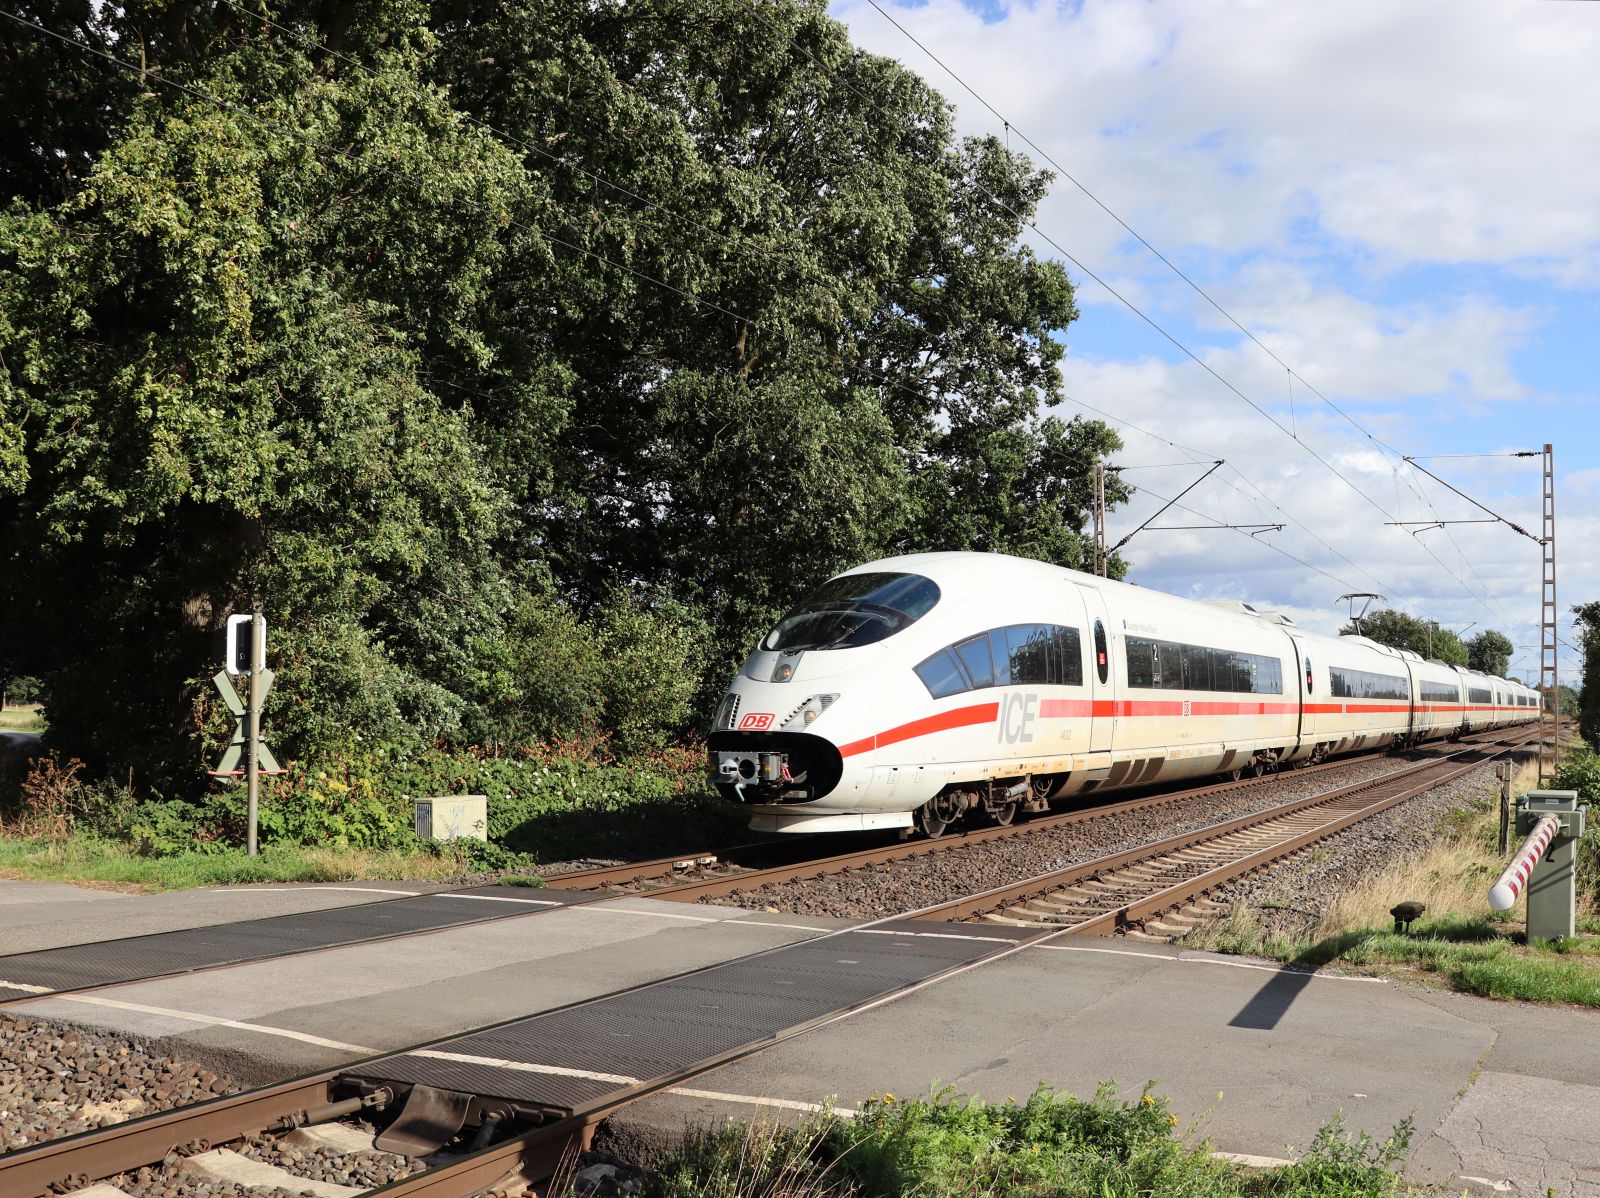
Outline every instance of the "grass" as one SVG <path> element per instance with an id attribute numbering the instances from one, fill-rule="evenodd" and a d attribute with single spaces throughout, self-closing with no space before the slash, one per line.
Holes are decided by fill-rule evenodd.
<path id="1" fill-rule="evenodd" d="M 77 882 L 112 889 L 146 892 L 232 884 L 272 882 L 331 882 L 356 880 L 443 879 L 471 872 L 475 869 L 470 853 L 460 850 L 377 851 L 350 849 L 268 847 L 252 858 L 241 849 L 185 853 L 161 857 L 138 856 L 127 845 L 81 837 L 61 841 L 0 837 L 0 878 Z"/>
<path id="2" fill-rule="evenodd" d="M 15 731 L 35 733 L 43 732 L 45 725 L 40 706 L 36 704 L 28 705 L 9 705 L 0 710 L 0 731 Z"/>
<path id="3" fill-rule="evenodd" d="M 1365 1133 L 1349 1134 L 1338 1115 L 1321 1129 L 1309 1150 L 1291 1166 L 1248 1171 L 1212 1156 L 1208 1144 L 1181 1130 L 1165 1099 L 1149 1091 L 1124 1100 L 1108 1082 L 1088 1101 L 1042 1087 L 1024 1101 L 986 1102 L 945 1089 L 907 1102 L 888 1094 L 868 1099 L 853 1119 L 830 1110 L 807 1118 L 794 1130 L 768 1122 L 726 1124 L 695 1132 L 643 1188 L 649 1198 L 1039 1198 L 1073 1195 L 1122 1198 L 1181 1194 L 1191 1198 L 1375 1198 L 1414 1192 L 1392 1169 L 1410 1144 L 1409 1120 L 1381 1144 Z"/>
<path id="4" fill-rule="evenodd" d="M 1276 933 L 1267 915 L 1241 907 L 1185 940 L 1191 946 L 1258 955 L 1312 970 L 1336 963 L 1364 971 L 1440 982 L 1458 991 L 1496 998 L 1600 1007 L 1600 913 L 1580 910 L 1576 936 L 1560 941 L 1528 945 L 1524 933 L 1525 907 L 1504 913 L 1490 913 L 1485 895 L 1505 865 L 1497 850 L 1498 797 L 1447 818 L 1422 853 L 1384 868 L 1338 897 L 1309 937 Z M 1389 908 L 1406 899 L 1426 903 L 1427 914 L 1413 924 L 1410 936 L 1394 933 Z M 1534 781 L 1527 771 L 1514 784 L 1517 791 L 1530 788 Z"/>

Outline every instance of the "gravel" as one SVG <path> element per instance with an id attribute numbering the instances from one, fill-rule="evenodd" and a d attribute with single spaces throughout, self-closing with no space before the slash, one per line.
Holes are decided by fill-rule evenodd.
<path id="1" fill-rule="evenodd" d="M 1267 874 L 1254 876 L 1220 889 L 1211 897 L 1217 904 L 1230 907 L 1241 904 L 1255 909 L 1265 932 L 1302 940 L 1314 935 L 1329 904 L 1387 866 L 1424 853 L 1441 821 L 1449 814 L 1478 807 L 1485 797 L 1499 793 L 1493 765 L 1487 765 L 1356 825 L 1291 858 Z"/>
<path id="2" fill-rule="evenodd" d="M 230 1079 L 174 1056 L 154 1054 L 138 1042 L 83 1030 L 66 1029 L 24 1017 L 0 1014 L 0 1153 L 239 1090 Z"/>
<path id="3" fill-rule="evenodd" d="M 309 1147 L 276 1140 L 255 1139 L 243 1144 L 232 1145 L 233 1150 L 247 1157 L 283 1168 L 301 1177 L 342 1185 L 372 1188 L 426 1169 L 422 1161 L 413 1162 L 404 1156 L 378 1151 L 346 1154 L 327 1147 Z"/>
<path id="4" fill-rule="evenodd" d="M 1289 771 L 1277 776 L 1272 784 L 1195 798 L 1164 809 L 1116 812 L 1057 828 L 1036 830 L 1028 835 L 978 843 L 909 862 L 858 869 L 822 878 L 770 886 L 701 901 L 781 913 L 863 920 L 882 918 L 1013 883 L 1079 862 L 1130 849 L 1163 838 L 1389 774 L 1410 763 L 1389 759 L 1353 763 L 1342 769 L 1312 774 Z"/>

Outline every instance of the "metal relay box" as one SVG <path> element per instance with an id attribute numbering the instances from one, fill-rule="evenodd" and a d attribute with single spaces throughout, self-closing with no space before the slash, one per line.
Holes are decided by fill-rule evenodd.
<path id="1" fill-rule="evenodd" d="M 1557 820 L 1561 827 L 1529 876 L 1527 896 L 1527 936 L 1529 941 L 1560 939 L 1574 935 L 1576 920 L 1576 845 L 1584 830 L 1584 809 L 1579 805 L 1577 792 L 1570 790 L 1534 790 L 1521 797 L 1517 805 L 1517 829 L 1519 834 L 1530 834 L 1546 817 Z"/>
<path id="2" fill-rule="evenodd" d="M 485 795 L 459 795 L 414 799 L 414 820 L 415 834 L 419 840 L 444 840 L 466 838 L 487 841 L 487 800 Z"/>

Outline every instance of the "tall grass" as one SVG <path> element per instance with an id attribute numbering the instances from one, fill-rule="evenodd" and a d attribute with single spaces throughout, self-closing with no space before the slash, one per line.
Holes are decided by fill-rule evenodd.
<path id="1" fill-rule="evenodd" d="M 1180 1194 L 1188 1198 L 1374 1198 L 1411 1192 L 1392 1167 L 1403 1157 L 1411 1136 L 1409 1119 L 1384 1141 L 1346 1130 L 1338 1116 L 1325 1125 L 1301 1159 L 1289 1166 L 1252 1172 L 1212 1156 L 1206 1143 L 1190 1143 L 1165 1099 L 1148 1090 L 1126 1100 L 1107 1082 L 1087 1101 L 1042 1087 L 1024 1101 L 987 1102 L 944 1089 L 907 1101 L 888 1094 L 867 1100 L 855 1119 L 828 1112 L 808 1117 L 793 1131 L 770 1122 L 730 1123 L 692 1133 L 682 1148 L 644 1187 L 648 1198 L 1074 1198 L 1145 1198 Z"/>
<path id="2" fill-rule="evenodd" d="M 1328 906 L 1311 936 L 1299 937 L 1273 932 L 1257 912 L 1239 905 L 1218 922 L 1194 932 L 1185 943 L 1225 951 L 1251 953 L 1313 969 L 1336 963 L 1376 970 L 1411 972 L 1440 979 L 1455 990 L 1489 997 L 1600 1006 L 1600 913 L 1594 909 L 1593 886 L 1580 887 L 1579 935 L 1560 942 L 1528 945 L 1521 930 L 1526 917 L 1523 902 L 1509 912 L 1491 912 L 1485 895 L 1505 865 L 1498 851 L 1498 800 L 1492 798 L 1447 818 L 1420 853 L 1393 861 L 1344 891 Z M 1407 935 L 1393 932 L 1390 909 L 1402 901 L 1422 901 L 1428 910 Z M 1513 790 L 1520 792 L 1537 786 L 1536 766 L 1528 764 L 1514 777 Z"/>
<path id="3" fill-rule="evenodd" d="M 0 879 L 86 882 L 123 890 L 153 891 L 217 885 L 270 882 L 333 882 L 357 880 L 449 878 L 473 871 L 471 853 L 445 847 L 440 851 L 368 850 L 269 846 L 252 858 L 241 849 L 218 852 L 188 852 L 165 857 L 142 857 L 123 844 L 87 838 L 57 839 L 0 837 Z"/>

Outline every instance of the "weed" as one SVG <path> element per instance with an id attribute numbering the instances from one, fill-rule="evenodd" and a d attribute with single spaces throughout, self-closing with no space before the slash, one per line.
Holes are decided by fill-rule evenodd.
<path id="1" fill-rule="evenodd" d="M 1410 1191 L 1392 1168 L 1403 1157 L 1413 1131 L 1409 1118 L 1381 1143 L 1365 1132 L 1351 1135 L 1338 1115 L 1319 1131 L 1305 1157 L 1291 1166 L 1249 1173 L 1211 1156 L 1206 1144 L 1187 1146 L 1166 1100 L 1147 1088 L 1134 1098 L 1120 1098 L 1113 1083 L 1104 1083 L 1087 1102 L 1042 1086 L 1024 1101 L 987 1102 L 938 1087 L 925 1097 L 905 1100 L 888 1093 L 867 1099 L 854 1119 L 829 1109 L 806 1118 L 791 1132 L 768 1122 L 726 1124 L 693 1133 L 646 1189 L 651 1198 L 1049 1198 L 1082 1194 L 1103 1198 L 1144 1198 L 1152 1194 L 1182 1194 L 1190 1198 L 1381 1198 Z"/>

